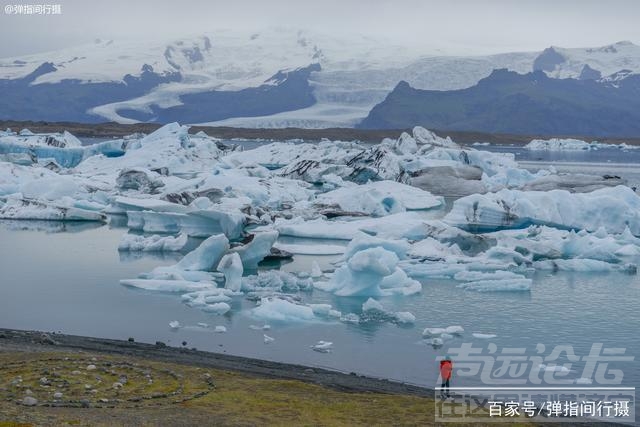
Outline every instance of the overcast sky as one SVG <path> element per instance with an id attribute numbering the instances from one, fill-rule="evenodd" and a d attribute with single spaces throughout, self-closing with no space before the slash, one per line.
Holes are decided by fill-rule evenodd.
<path id="1" fill-rule="evenodd" d="M 479 54 L 519 50 L 540 50 L 551 45 L 570 47 L 599 46 L 626 39 L 640 44 L 640 0 L 444 0 L 440 1 L 418 0 L 183 0 L 53 0 L 49 3 L 61 4 L 63 14 L 56 16 L 19 16 L 0 13 L 0 58 L 57 49 L 62 47 L 89 42 L 95 39 L 127 39 L 157 37 L 163 40 L 222 28 L 259 29 L 272 26 L 284 26 L 336 33 L 349 32 L 385 38 L 395 42 L 412 42 L 424 40 L 428 45 L 445 47 L 455 54 L 456 47 Z M 29 1 L 3 0 L 3 8 L 8 4 L 27 4 Z"/>

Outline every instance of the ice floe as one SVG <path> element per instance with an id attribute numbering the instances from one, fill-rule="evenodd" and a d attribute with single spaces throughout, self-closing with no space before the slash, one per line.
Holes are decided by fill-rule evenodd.
<path id="1" fill-rule="evenodd" d="M 311 346 L 311 349 L 318 352 L 324 353 L 328 353 L 332 351 L 333 349 L 333 343 L 331 342 L 320 340 L 315 344 Z"/>
<path id="2" fill-rule="evenodd" d="M 581 140 L 569 138 L 554 138 L 546 140 L 535 139 L 528 143 L 524 148 L 531 150 L 565 151 L 570 151 L 593 150 L 604 148 L 635 149 L 639 147 L 625 144 L 612 144 L 600 143 L 596 141 L 588 142 Z"/>
<path id="3" fill-rule="evenodd" d="M 601 189 L 588 193 L 573 194 L 563 190 L 556 190 L 545 192 L 534 191 L 502 190 L 496 193 L 468 196 L 455 201 L 452 209 L 446 216 L 444 221 L 455 226 L 474 231 L 485 231 L 509 228 L 521 228 L 532 224 L 547 225 L 559 228 L 594 231 L 603 226 L 608 233 L 621 233 L 628 227 L 633 235 L 640 235 L 640 197 L 630 188 L 623 186 Z"/>
<path id="4" fill-rule="evenodd" d="M 258 306 L 252 309 L 251 313 L 255 318 L 272 322 L 276 321 L 289 323 L 293 322 L 308 321 L 312 321 L 316 319 L 315 314 L 310 306 L 292 302 L 281 298 L 273 297 L 261 298 Z"/>
<path id="5" fill-rule="evenodd" d="M 166 251 L 179 251 L 185 248 L 189 237 L 185 234 L 181 234 L 175 237 L 173 236 L 164 236 L 156 235 L 148 236 L 129 234 L 124 234 L 121 239 L 118 250 L 123 251 L 141 251 L 145 252 Z"/>
<path id="6" fill-rule="evenodd" d="M 416 318 L 411 312 L 393 312 L 385 309 L 381 303 L 373 298 L 369 298 L 362 306 L 363 313 L 360 320 L 362 322 L 374 321 L 381 322 L 389 322 L 401 324 L 411 324 L 415 323 Z"/>

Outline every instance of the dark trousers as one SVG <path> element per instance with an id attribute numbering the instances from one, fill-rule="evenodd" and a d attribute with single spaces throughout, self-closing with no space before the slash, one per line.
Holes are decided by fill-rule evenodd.
<path id="1" fill-rule="evenodd" d="M 447 396 L 449 395 L 450 379 L 443 379 L 442 385 L 441 388 L 441 394 L 446 394 Z"/>

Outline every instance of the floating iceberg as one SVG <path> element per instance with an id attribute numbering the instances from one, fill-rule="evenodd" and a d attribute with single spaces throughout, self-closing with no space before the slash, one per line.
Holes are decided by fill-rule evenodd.
<path id="1" fill-rule="evenodd" d="M 397 266 L 399 260 L 396 254 L 381 247 L 372 247 L 354 253 L 345 264 L 336 270 L 329 282 L 316 282 L 315 286 L 323 290 L 328 291 L 340 296 L 381 296 L 397 294 L 408 295 L 419 293 L 422 288 L 420 283 L 410 278 Z"/>
<path id="2" fill-rule="evenodd" d="M 524 147 L 529 150 L 567 151 L 571 151 L 594 150 L 602 148 L 609 148 L 630 149 L 639 148 L 637 147 L 625 144 L 612 144 L 600 143 L 596 141 L 592 142 L 588 142 L 581 140 L 568 138 L 564 139 L 560 138 L 553 138 L 548 140 L 534 139 Z"/>
<path id="3" fill-rule="evenodd" d="M 472 333 L 472 336 L 479 339 L 490 339 L 495 338 L 498 336 L 494 334 L 476 333 Z"/>
<path id="4" fill-rule="evenodd" d="M 258 319 L 269 321 L 289 322 L 305 322 L 317 320 L 310 306 L 295 303 L 284 299 L 272 297 L 262 298 L 259 305 L 251 310 L 251 314 Z"/>
<path id="5" fill-rule="evenodd" d="M 148 279 L 125 279 L 120 281 L 121 284 L 127 286 L 151 291 L 168 292 L 181 293 L 207 289 L 213 287 L 213 284 L 204 282 L 197 282 L 181 280 L 170 280 Z"/>
<path id="6" fill-rule="evenodd" d="M 515 190 L 502 190 L 496 193 L 468 196 L 455 201 L 452 209 L 443 220 L 448 224 L 470 230 L 479 231 L 514 228 L 523 228 L 532 224 L 537 224 L 560 228 L 594 231 L 602 227 L 609 233 L 621 233 L 628 227 L 632 235 L 640 235 L 640 197 L 628 187 L 619 186 L 611 188 L 606 188 L 587 193 L 576 194 L 561 190 L 545 192 L 526 192 Z"/>
<path id="7" fill-rule="evenodd" d="M 416 318 L 411 312 L 393 312 L 386 309 L 383 306 L 380 302 L 373 299 L 374 298 L 369 298 L 362 306 L 363 313 L 360 319 L 360 322 L 376 321 L 379 322 L 390 322 L 400 324 L 411 324 L 415 323 Z"/>
<path id="8" fill-rule="evenodd" d="M 315 344 L 311 346 L 312 350 L 323 353 L 328 353 L 332 351 L 333 347 L 333 343 L 331 342 L 320 340 Z"/>
<path id="9" fill-rule="evenodd" d="M 461 336 L 464 332 L 464 327 L 456 325 L 452 325 L 445 328 L 425 328 L 422 333 L 422 337 L 435 337 L 444 335 L 457 336 Z"/>
<path id="10" fill-rule="evenodd" d="M 162 236 L 158 235 L 146 236 L 130 234 L 124 234 L 118 247 L 118 251 L 141 251 L 145 252 L 166 251 L 180 251 L 187 245 L 188 237 L 185 233 L 175 237 L 171 236 Z"/>
<path id="11" fill-rule="evenodd" d="M 258 263 L 261 261 L 271 253 L 271 249 L 278 237 L 278 231 L 267 231 L 265 232 L 259 232 L 249 235 L 250 240 L 241 246 L 233 247 L 230 251 L 237 253 L 242 261 L 242 265 L 247 269 L 255 269 L 258 267 Z"/>
<path id="12" fill-rule="evenodd" d="M 93 221 L 106 222 L 106 215 L 90 210 L 63 205 L 53 202 L 38 200 L 29 200 L 10 197 L 6 202 L 0 205 L 0 219 L 31 220 L 72 221 Z"/>
<path id="13" fill-rule="evenodd" d="M 240 291 L 242 285 L 243 265 L 240 257 L 237 252 L 235 252 L 223 256 L 218 265 L 217 270 L 223 273 L 225 277 L 225 287 L 233 291 Z"/>
<path id="14" fill-rule="evenodd" d="M 311 290 L 313 287 L 313 281 L 308 278 L 300 278 L 291 273 L 279 270 L 268 270 L 264 271 L 259 271 L 257 275 L 254 275 L 243 278 L 242 287 L 243 291 L 259 291 L 266 290 L 272 292 L 294 292 Z"/>
<path id="15" fill-rule="evenodd" d="M 196 249 L 189 253 L 177 264 L 177 268 L 184 270 L 209 271 L 213 270 L 219 265 L 220 261 L 229 248 L 229 242 L 225 235 L 219 234 L 210 237 L 202 242 Z"/>
<path id="16" fill-rule="evenodd" d="M 340 209 L 347 212 L 362 213 L 373 216 L 383 216 L 408 210 L 425 210 L 443 206 L 443 198 L 432 196 L 429 192 L 404 184 L 391 181 L 376 181 L 342 188 L 318 195 L 315 203 L 327 206 L 336 206 Z"/>
<path id="17" fill-rule="evenodd" d="M 181 326 L 179 321 L 176 320 L 168 322 L 171 329 L 179 329 Z"/>

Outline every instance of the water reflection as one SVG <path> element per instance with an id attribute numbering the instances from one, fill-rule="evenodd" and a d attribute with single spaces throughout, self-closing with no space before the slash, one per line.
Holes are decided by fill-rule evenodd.
<path id="1" fill-rule="evenodd" d="M 96 221 L 52 221 L 30 220 L 16 220 L 0 219 L 0 227 L 6 230 L 13 231 L 30 231 L 50 233 L 61 233 L 65 232 L 72 233 L 78 233 L 99 228 L 104 226 L 104 224 Z"/>

